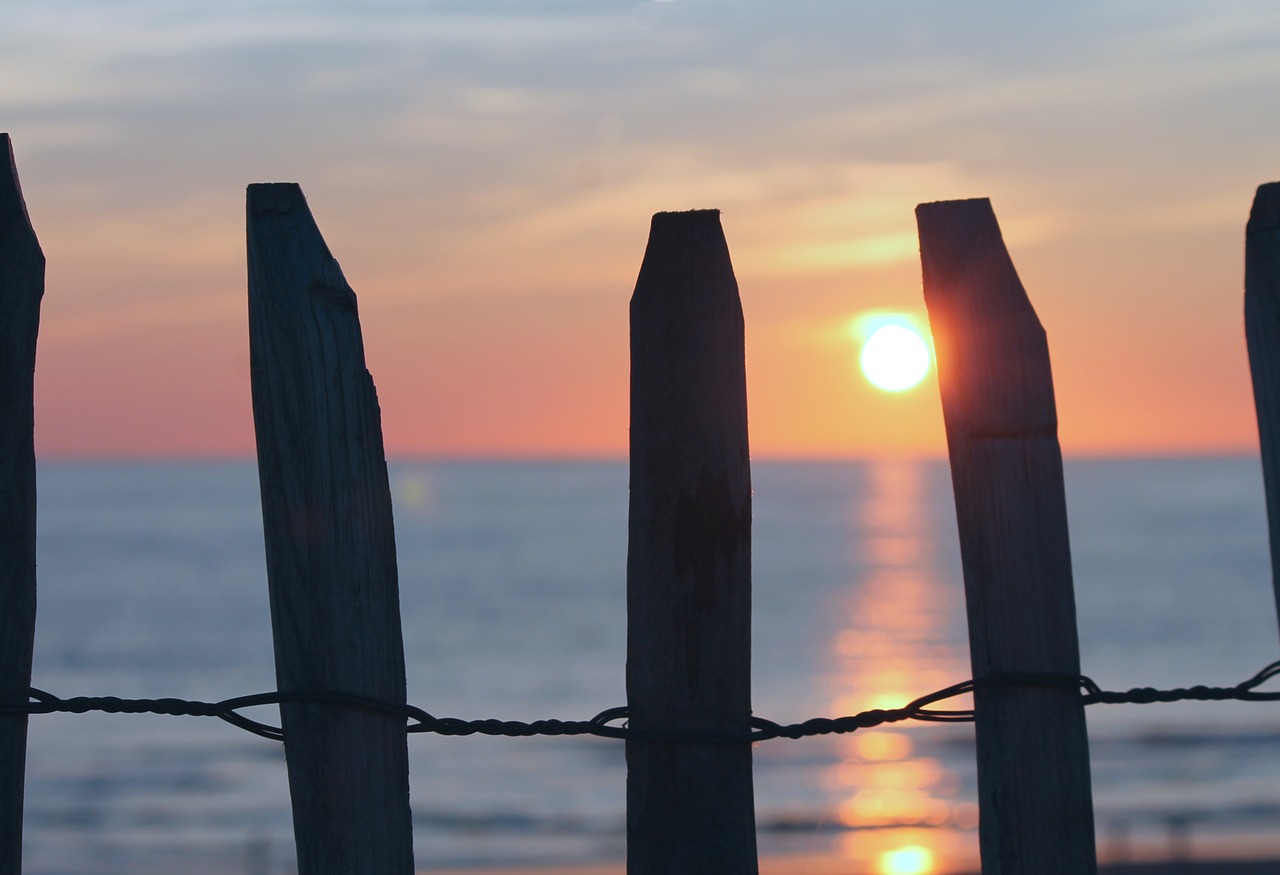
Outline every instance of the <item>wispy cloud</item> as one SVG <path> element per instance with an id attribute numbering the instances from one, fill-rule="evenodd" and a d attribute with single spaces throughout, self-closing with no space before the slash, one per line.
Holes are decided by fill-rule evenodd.
<path id="1" fill-rule="evenodd" d="M 226 0 L 222 2 L 13 0 L 0 30 L 0 127 L 13 133 L 29 205 L 51 262 L 45 340 L 67 355 L 96 328 L 146 345 L 147 321 L 194 332 L 206 321 L 230 322 L 243 297 L 243 186 L 251 181 L 300 180 L 372 319 L 395 311 L 394 337 L 426 307 L 544 302 L 560 321 L 597 318 L 582 302 L 613 294 L 633 277 L 649 212 L 698 206 L 722 207 L 740 271 L 760 283 L 768 319 L 825 318 L 837 298 L 914 288 L 913 207 L 920 200 L 991 195 L 1008 240 L 1022 250 L 1136 234 L 1228 234 L 1255 183 L 1274 176 L 1280 117 L 1267 111 L 1280 84 L 1280 8 L 1255 0 L 1226 5 L 1190 0 L 1084 0 L 1078 3 L 822 0 L 444 0 Z M 1103 300 L 1108 290 L 1091 288 L 1074 306 Z"/>

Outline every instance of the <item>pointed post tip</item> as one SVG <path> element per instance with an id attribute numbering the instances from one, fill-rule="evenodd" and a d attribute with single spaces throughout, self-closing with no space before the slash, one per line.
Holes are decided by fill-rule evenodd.
<path id="1" fill-rule="evenodd" d="M 6 202 L 12 199 L 11 192 L 15 191 L 19 193 L 18 201 L 21 202 L 19 178 L 16 164 L 16 160 L 10 135 L 6 133 L 0 132 L 0 157 L 8 159 L 1 170 L 6 171 L 0 174 L 0 197 Z"/>
<path id="2" fill-rule="evenodd" d="M 251 214 L 270 213 L 288 213 L 300 207 L 306 209 L 307 205 L 300 184 L 293 182 L 276 182 L 274 183 L 255 183 L 248 185 L 246 194 L 248 210 Z"/>
<path id="3" fill-rule="evenodd" d="M 11 137 L 8 133 L 0 132 L 0 159 L 8 159 L 0 170 L 0 221 L 11 227 L 15 224 L 34 238 L 34 230 L 22 191 Z"/>
<path id="4" fill-rule="evenodd" d="M 720 219 L 721 211 L 717 209 L 694 209 L 683 211 L 663 211 L 653 214 L 651 221 L 651 233 L 676 231 L 681 232 L 691 232 L 695 230 L 720 232 Z"/>
<path id="5" fill-rule="evenodd" d="M 665 221 L 682 218 L 691 219 L 716 219 L 720 216 L 721 212 L 718 208 L 700 208 L 680 211 L 659 211 L 652 216 L 655 221 L 660 220 Z"/>
<path id="6" fill-rule="evenodd" d="M 917 213 L 923 210 L 928 211 L 935 209 L 976 208 L 991 208 L 990 198 L 986 197 L 951 199 L 919 203 L 916 208 Z"/>
<path id="7" fill-rule="evenodd" d="M 719 209 L 697 209 L 684 211 L 664 211 L 653 214 L 651 221 L 650 232 L 651 245 L 655 239 L 664 241 L 703 239 L 709 236 L 723 238 Z"/>
<path id="8" fill-rule="evenodd" d="M 1056 435 L 1057 423 L 1046 334 L 1010 257 L 989 198 L 921 204 L 917 209 L 923 294 L 930 318 L 948 432 L 1026 437 Z"/>
<path id="9" fill-rule="evenodd" d="M 918 227 L 922 236 L 927 233 L 942 226 L 975 226 L 998 225 L 991 200 L 985 197 L 979 198 L 948 200 L 921 203 L 916 206 L 915 211 Z"/>
<path id="10" fill-rule="evenodd" d="M 1280 182 L 1270 182 L 1259 186 L 1256 193 L 1246 228 L 1247 235 L 1272 231 L 1280 228 Z"/>
<path id="11" fill-rule="evenodd" d="M 700 298 L 711 296 L 738 301 L 738 290 L 726 239 L 720 220 L 720 209 L 699 209 L 679 212 L 658 212 L 652 216 L 649 237 L 632 301 L 653 298 L 670 301 L 693 295 Z"/>
<path id="12" fill-rule="evenodd" d="M 1002 232 L 990 199 L 986 197 L 921 203 L 915 208 L 925 286 L 926 303 L 935 292 L 952 293 L 957 273 L 970 271 L 981 265 L 982 270 L 1004 275 L 1014 281 L 1009 287 L 1017 286 L 1017 297 L 1023 296 L 1004 242 Z"/>

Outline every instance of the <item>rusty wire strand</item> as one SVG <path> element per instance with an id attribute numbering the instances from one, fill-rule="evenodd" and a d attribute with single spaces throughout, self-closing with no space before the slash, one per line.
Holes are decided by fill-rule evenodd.
<path id="1" fill-rule="evenodd" d="M 27 703 L 0 705 L 0 715 L 24 715 L 95 712 L 216 717 L 263 738 L 284 741 L 284 730 L 241 715 L 239 710 L 258 706 L 292 704 L 327 705 L 405 718 L 407 733 L 432 733 L 449 736 L 482 735 L 509 737 L 588 735 L 616 739 L 713 743 L 741 743 L 845 733 L 908 720 L 928 722 L 973 722 L 975 711 L 936 709 L 932 706 L 966 693 L 1033 687 L 1079 690 L 1083 704 L 1141 704 L 1186 701 L 1280 701 L 1280 691 L 1260 691 L 1256 689 L 1280 673 L 1280 661 L 1275 661 L 1244 682 L 1231 687 L 1196 686 L 1163 691 L 1144 686 L 1121 692 L 1104 691 L 1090 677 L 1028 673 L 999 674 L 956 684 L 918 698 L 901 708 L 869 710 L 839 718 L 817 718 L 785 725 L 752 715 L 749 731 L 647 730 L 617 724 L 630 716 L 627 707 L 610 708 L 585 721 L 540 720 L 531 722 L 436 717 L 420 708 L 342 692 L 273 692 L 235 697 L 212 703 L 173 698 L 129 699 L 114 697 L 77 697 L 64 699 L 31 687 Z"/>

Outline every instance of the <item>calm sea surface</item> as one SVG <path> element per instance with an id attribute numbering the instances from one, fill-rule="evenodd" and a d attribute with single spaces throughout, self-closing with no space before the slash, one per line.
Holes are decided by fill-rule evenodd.
<path id="1" fill-rule="evenodd" d="M 500 464 L 392 464 L 410 701 L 439 716 L 583 719 L 624 702 L 626 463 Z M 34 685 L 58 694 L 214 699 L 275 689 L 256 469 L 239 464 L 47 465 L 40 467 L 40 595 Z M 758 463 L 754 469 L 754 700 L 756 714 L 786 722 L 896 705 L 969 676 L 962 590 L 949 476 L 943 463 L 896 461 L 825 464 Z M 1255 459 L 1069 461 L 1067 483 L 1084 670 L 1107 689 L 1234 684 L 1280 656 L 1259 466 Z M 294 865 L 283 747 L 212 719 L 89 714 L 33 716 L 29 746 L 25 871 L 30 875 L 286 874 Z M 1102 857 L 1253 851 L 1280 854 L 1280 703 L 1092 706 L 1089 717 L 1098 834 Z M 972 730 L 967 725 L 926 724 L 823 739 L 766 741 L 754 751 L 761 852 L 821 851 L 873 862 L 908 847 L 917 872 L 943 872 L 977 852 Z M 526 862 L 550 864 L 623 859 L 625 767 L 621 743 L 605 740 L 414 737 L 410 741 L 416 855 L 420 868 Z M 273 708 L 252 715 L 277 723 Z"/>

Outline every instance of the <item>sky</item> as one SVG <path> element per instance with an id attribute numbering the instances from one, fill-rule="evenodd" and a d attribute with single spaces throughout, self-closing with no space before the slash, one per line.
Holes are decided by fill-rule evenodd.
<path id="1" fill-rule="evenodd" d="M 936 380 L 895 395 L 874 389 L 859 374 L 850 321 L 873 310 L 925 317 L 913 209 L 919 202 L 989 196 L 1017 269 L 1050 339 L 1063 450 L 1069 455 L 1256 452 L 1257 437 L 1242 326 L 1243 230 L 1255 187 L 1280 176 L 1280 7 L 1271 2 L 862 0 L 417 0 L 115 0 L 7 0 L 0 36 L 0 131 L 10 132 L 29 213 L 48 260 L 36 376 L 37 454 L 42 458 L 251 456 L 244 234 L 244 187 L 251 182 L 297 181 L 356 294 L 389 456 L 624 457 L 628 438 L 628 306 L 654 211 L 720 208 L 745 311 L 752 455 L 809 458 L 946 453 Z"/>

